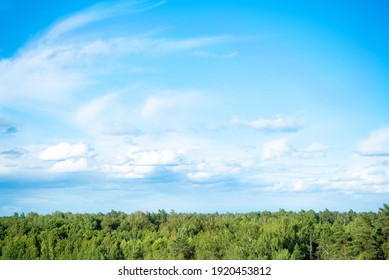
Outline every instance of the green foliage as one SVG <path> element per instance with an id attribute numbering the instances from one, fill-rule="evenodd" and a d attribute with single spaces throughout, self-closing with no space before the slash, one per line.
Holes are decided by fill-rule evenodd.
<path id="1" fill-rule="evenodd" d="M 163 210 L 153 213 L 138 212 L 131 214 L 113 211 L 106 214 L 77 214 L 57 212 L 50 215 L 40 215 L 36 213 L 18 214 L 8 217 L 0 217 L 0 259 L 34 260 L 39 259 L 51 260 L 58 259 L 66 260 L 77 259 L 99 260 L 132 259 L 186 259 L 237 259 L 277 259 L 281 260 L 322 259 L 327 260 L 350 259 L 389 259 L 389 206 L 385 203 L 378 213 L 357 213 L 351 210 L 344 213 L 332 212 L 327 209 L 318 213 L 312 211 L 288 212 L 282 209 L 277 212 L 255 212 L 243 214 L 224 214 L 168 213 Z"/>

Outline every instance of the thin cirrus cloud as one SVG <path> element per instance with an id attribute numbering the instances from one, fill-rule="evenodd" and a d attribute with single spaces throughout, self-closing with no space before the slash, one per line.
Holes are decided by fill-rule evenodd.
<path id="1" fill-rule="evenodd" d="M 172 110 L 179 111 L 181 110 L 183 114 L 184 112 L 183 107 L 190 105 L 192 105 L 198 101 L 200 97 L 199 93 L 191 91 L 185 92 L 168 92 L 162 92 L 148 97 L 142 106 L 140 110 L 140 115 L 146 118 L 153 117 L 157 117 L 167 113 L 170 115 Z"/>
<path id="2" fill-rule="evenodd" d="M 93 6 L 81 12 L 75 14 L 57 23 L 52 27 L 49 30 L 43 38 L 47 40 L 52 40 L 66 33 L 77 29 L 89 24 L 100 21 L 115 17 L 123 16 L 129 14 L 144 11 L 155 8 L 164 3 L 164 1 L 126 1 L 123 0 L 112 3 L 100 3 Z"/>
<path id="3" fill-rule="evenodd" d="M 388 126 L 375 130 L 371 132 L 370 137 L 360 142 L 357 148 L 358 153 L 363 156 L 389 156 L 389 126 Z"/>
<path id="4" fill-rule="evenodd" d="M 285 118 L 283 117 L 279 117 L 275 119 L 266 119 L 246 120 L 242 119 L 238 116 L 234 116 L 231 120 L 231 124 L 235 126 L 247 127 L 250 128 L 270 132 L 296 132 L 302 129 L 302 124 L 298 119 L 290 117 Z"/>
<path id="5" fill-rule="evenodd" d="M 297 158 L 306 159 L 310 159 L 324 157 L 326 156 L 326 152 L 329 148 L 329 147 L 318 143 L 314 143 L 305 148 L 299 149 L 292 146 L 287 139 L 283 138 L 279 138 L 268 142 L 265 142 L 262 146 L 262 155 L 261 160 L 270 160 L 280 158 L 287 156 L 292 156 Z"/>
<path id="6" fill-rule="evenodd" d="M 9 120 L 0 118 L 0 135 L 9 135 L 14 134 L 18 132 L 19 132 L 19 130 L 17 126 L 16 126 L 14 122 Z"/>
<path id="7" fill-rule="evenodd" d="M 133 35 L 124 34 L 113 37 L 102 36 L 98 32 L 89 34 L 87 30 L 79 29 L 83 26 L 90 25 L 98 21 L 121 15 L 123 6 L 130 5 L 132 13 L 157 7 L 164 2 L 137 1 L 133 2 L 125 1 L 120 1 L 116 4 L 107 6 L 100 4 L 63 20 L 55 24 L 42 36 L 30 42 L 19 50 L 14 57 L 0 60 L 0 101 L 7 105 L 37 108 L 43 108 L 47 106 L 36 106 L 40 102 L 55 104 L 58 108 L 77 98 L 75 94 L 81 89 L 86 92 L 96 84 L 110 83 L 111 76 L 102 75 L 111 71 L 111 75 L 120 74 L 122 69 L 117 69 L 110 67 L 96 67 L 97 64 L 103 61 L 121 57 L 125 57 L 141 53 L 148 55 L 166 55 L 193 50 L 198 48 L 233 40 L 233 37 L 221 36 L 208 36 L 178 39 L 161 37 L 154 35 Z M 34 102 L 19 103 L 21 97 Z M 45 77 L 44 82 L 41 77 Z M 14 94 L 10 95 L 11 90 Z M 70 36 L 74 32 L 74 36 Z"/>
<path id="8" fill-rule="evenodd" d="M 9 159 L 17 159 L 24 155 L 26 152 L 24 150 L 18 149 L 11 149 L 9 150 L 4 150 L 0 152 L 0 156 L 2 156 Z"/>

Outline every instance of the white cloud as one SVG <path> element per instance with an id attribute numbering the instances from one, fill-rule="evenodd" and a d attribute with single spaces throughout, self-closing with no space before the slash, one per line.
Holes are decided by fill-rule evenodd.
<path id="1" fill-rule="evenodd" d="M 66 142 L 60 142 L 59 144 L 52 146 L 49 147 L 42 152 L 40 153 L 39 158 L 42 160 L 63 160 L 72 158 L 77 157 L 82 157 L 87 155 L 89 151 L 88 147 L 85 144 L 81 143 L 73 144 L 73 145 Z M 71 161 L 67 163 L 70 165 Z"/>
<path id="2" fill-rule="evenodd" d="M 210 172 L 198 171 L 195 172 L 191 172 L 187 174 L 187 176 L 190 180 L 198 182 L 208 181 L 210 179 L 216 175 Z"/>
<path id="3" fill-rule="evenodd" d="M 86 158 L 81 158 L 77 159 L 69 159 L 62 161 L 57 162 L 50 168 L 47 171 L 51 173 L 60 173 L 75 172 L 79 172 L 87 170 L 88 166 L 88 162 Z"/>
<path id="4" fill-rule="evenodd" d="M 299 131 L 302 127 L 301 123 L 295 118 L 290 117 L 288 118 L 279 117 L 275 119 L 259 119 L 251 121 L 241 119 L 237 116 L 232 118 L 231 123 L 232 125 L 248 127 L 251 128 L 261 130 L 272 132 L 278 131 L 287 132 L 294 132 Z"/>
<path id="5" fill-rule="evenodd" d="M 172 167 L 180 165 L 184 159 L 184 153 L 171 150 L 154 150 L 142 149 L 137 146 L 131 146 L 126 153 L 126 158 L 122 157 L 117 159 L 118 164 L 105 164 L 102 169 L 103 172 L 108 174 L 113 177 L 118 178 L 130 179 L 151 177 L 160 170 L 169 170 L 170 172 L 174 172 Z"/>
<path id="6" fill-rule="evenodd" d="M 372 132 L 371 133 L 369 138 L 359 143 L 357 150 L 360 155 L 367 156 L 389 156 L 389 126 L 378 129 Z"/>
<path id="7" fill-rule="evenodd" d="M 111 165 L 107 164 L 103 166 L 102 171 L 109 174 L 113 177 L 115 178 L 130 179 L 139 179 L 144 178 L 150 176 L 156 171 L 156 167 L 154 166 L 135 166 L 127 164 L 117 165 Z"/>
<path id="8" fill-rule="evenodd" d="M 88 24 L 123 15 L 142 11 L 154 8 L 162 4 L 164 1 L 155 2 L 149 1 L 122 1 L 110 2 L 112 3 L 101 3 L 94 5 L 89 8 L 85 10 L 75 14 L 53 25 L 47 33 L 43 39 L 52 40 L 64 34 L 69 32 L 80 28 Z"/>
<path id="9" fill-rule="evenodd" d="M 215 54 L 204 51 L 196 51 L 192 53 L 193 56 L 203 58 L 207 58 L 224 59 L 231 59 L 237 57 L 239 53 L 238 52 L 234 52 L 225 54 Z"/>
<path id="10" fill-rule="evenodd" d="M 148 97 L 141 109 L 140 112 L 143 117 L 150 117 L 157 116 L 164 113 L 168 113 L 171 114 L 171 110 L 173 109 L 177 110 L 181 110 L 184 105 L 192 104 L 196 101 L 197 97 L 197 93 L 193 92 L 174 93 L 172 92 L 163 92 L 158 95 L 155 95 Z"/>
<path id="11" fill-rule="evenodd" d="M 195 164 L 189 168 L 194 169 L 187 173 L 187 178 L 192 181 L 196 183 L 200 183 L 213 182 L 219 180 L 223 181 L 228 178 L 236 177 L 240 174 L 241 170 L 241 166 L 238 161 L 223 159 L 225 160 L 216 160 L 208 159 L 203 162 L 198 164 Z"/>
<path id="12" fill-rule="evenodd" d="M 292 181 L 283 181 L 277 182 L 274 186 L 269 189 L 272 191 L 284 191 L 301 192 L 306 191 L 310 189 L 316 184 L 318 183 L 314 182 L 311 182 L 303 180 L 294 180 Z"/>
<path id="13" fill-rule="evenodd" d="M 103 133 L 108 135 L 119 136 L 131 135 L 132 136 L 139 136 L 143 134 L 143 132 L 133 125 L 129 123 L 117 122 L 113 122 L 115 123 L 111 123 L 104 129 Z"/>
<path id="14" fill-rule="evenodd" d="M 313 158 L 317 158 L 326 156 L 326 151 L 330 148 L 327 146 L 325 146 L 318 143 L 313 143 L 306 148 L 299 151 L 298 150 L 296 155 L 301 158 L 307 158 L 305 159 Z"/>
<path id="15" fill-rule="evenodd" d="M 178 165 L 183 159 L 183 154 L 176 152 L 172 150 L 142 150 L 138 147 L 135 146 L 130 148 L 127 154 L 131 164 L 138 165 L 146 166 L 161 165 Z"/>
<path id="16" fill-rule="evenodd" d="M 109 106 L 109 105 L 116 96 L 115 94 L 107 94 L 107 95 L 100 97 L 94 99 L 81 107 L 76 111 L 75 116 L 75 120 L 79 123 L 83 124 L 87 124 L 95 120 L 98 115 Z"/>
<path id="17" fill-rule="evenodd" d="M 111 81 L 112 75 L 123 75 L 123 69 L 111 61 L 119 63 L 132 54 L 165 55 L 195 49 L 199 47 L 219 43 L 230 38 L 219 36 L 181 39 L 159 38 L 154 35 L 141 35 L 131 36 L 125 34 L 114 37 L 107 33 L 91 32 L 87 29 L 81 30 L 74 36 L 63 36 L 66 34 L 76 30 L 86 25 L 105 19 L 121 15 L 152 8 L 161 4 L 163 2 L 139 1 L 120 1 L 113 4 L 100 4 L 65 19 L 57 23 L 42 36 L 32 41 L 16 53 L 12 58 L 0 60 L 0 102 L 7 105 L 27 107 L 35 111 L 37 107 L 43 110 L 74 107 L 74 100 L 79 97 L 74 95 L 81 91 L 88 92 L 91 86 Z M 105 64 L 103 68 L 99 63 L 108 59 L 110 64 Z M 123 63 L 122 67 L 127 70 L 133 66 Z M 29 102 L 20 102 L 21 98 Z"/>
<path id="18" fill-rule="evenodd" d="M 269 142 L 264 143 L 262 149 L 262 160 L 267 160 L 279 158 L 286 156 L 291 156 L 303 159 L 311 159 L 318 158 L 326 156 L 326 151 L 329 147 L 318 143 L 314 143 L 310 145 L 306 148 L 300 149 L 296 148 L 289 144 L 288 140 L 284 138 L 280 138 Z"/>
<path id="19" fill-rule="evenodd" d="M 273 141 L 267 142 L 263 144 L 262 159 L 262 160 L 266 160 L 283 157 L 284 156 L 289 154 L 294 151 L 292 147 L 291 147 L 286 139 L 282 138 Z"/>

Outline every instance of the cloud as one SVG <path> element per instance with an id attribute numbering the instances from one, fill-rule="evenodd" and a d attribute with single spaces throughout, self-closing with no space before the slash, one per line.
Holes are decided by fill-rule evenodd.
<path id="1" fill-rule="evenodd" d="M 81 143 L 73 144 L 73 145 L 66 142 L 60 142 L 59 144 L 52 146 L 49 147 L 39 154 L 39 159 L 47 161 L 64 160 L 72 158 L 79 157 L 87 156 L 89 151 L 89 149 L 85 144 Z M 69 161 L 64 165 L 68 165 L 76 162 L 73 161 Z"/>
<path id="2" fill-rule="evenodd" d="M 242 170 L 240 163 L 233 160 L 222 161 L 218 160 L 213 160 L 209 159 L 201 163 L 193 165 L 192 170 L 186 174 L 188 179 L 194 183 L 200 183 L 204 184 L 210 183 L 221 182 L 226 180 L 230 180 L 232 178 L 238 178 Z"/>
<path id="3" fill-rule="evenodd" d="M 35 112 L 38 108 L 45 111 L 64 110 L 77 105 L 79 97 L 77 93 L 81 91 L 88 95 L 96 84 L 111 84 L 113 76 L 123 76 L 123 67 L 126 74 L 132 66 L 125 62 L 132 55 L 145 54 L 145 60 L 155 55 L 167 55 L 187 51 L 233 39 L 223 36 L 214 36 L 178 39 L 158 37 L 154 34 L 150 35 L 130 35 L 124 32 L 120 33 L 120 28 L 115 27 L 115 31 L 112 36 L 109 32 L 100 33 L 98 28 L 94 29 L 81 29 L 81 27 L 106 19 L 157 7 L 164 2 L 146 1 L 119 1 L 112 3 L 98 4 L 84 11 L 69 17 L 53 25 L 46 33 L 32 41 L 17 52 L 15 56 L 0 61 L 0 103 L 19 109 L 28 109 Z M 70 34 L 72 30 L 78 33 Z M 26 102 L 20 102 L 21 98 Z M 105 63 L 108 59 L 109 63 Z"/>
<path id="4" fill-rule="evenodd" d="M 270 189 L 272 191 L 278 192 L 279 191 L 303 192 L 305 192 L 314 188 L 321 185 L 321 182 L 320 182 L 316 180 L 312 181 L 313 180 L 303 180 L 299 180 L 285 181 L 281 181 L 274 184 Z"/>
<path id="5" fill-rule="evenodd" d="M 192 53 L 193 56 L 203 58 L 207 58 L 224 59 L 231 59 L 237 57 L 239 53 L 238 52 L 234 52 L 225 54 L 215 54 L 204 51 L 196 51 Z"/>
<path id="6" fill-rule="evenodd" d="M 371 132 L 370 137 L 367 139 L 360 142 L 357 148 L 357 151 L 360 155 L 365 156 L 389 156 L 389 126 L 387 126 Z"/>
<path id="7" fill-rule="evenodd" d="M 25 155 L 25 151 L 18 149 L 13 149 L 9 150 L 5 150 L 0 152 L 0 155 L 6 158 L 11 159 L 16 159 L 20 158 L 24 153 Z"/>
<path id="8" fill-rule="evenodd" d="M 362 166 L 350 168 L 347 171 L 344 176 L 330 180 L 327 184 L 327 189 L 334 189 L 339 190 L 345 193 L 351 194 L 362 193 L 384 193 L 389 194 L 389 165 L 387 161 L 379 162 L 365 166 Z"/>
<path id="9" fill-rule="evenodd" d="M 126 153 L 126 158 L 119 157 L 120 164 L 105 164 L 102 168 L 102 172 L 106 173 L 115 178 L 131 179 L 142 178 L 150 178 L 163 170 L 171 173 L 174 172 L 173 167 L 178 166 L 184 162 L 185 158 L 185 154 L 182 152 L 178 152 L 171 150 L 155 150 L 143 149 L 137 146 L 131 146 Z"/>
<path id="10" fill-rule="evenodd" d="M 143 135 L 143 132 L 136 127 L 129 123 L 125 123 L 113 122 L 115 123 L 111 123 L 104 129 L 103 133 L 108 135 L 117 136 L 124 136 L 128 135 L 133 136 L 138 136 Z"/>
<path id="11" fill-rule="evenodd" d="M 19 132 L 19 130 L 17 126 L 16 126 L 14 122 L 9 120 L 0 118 L 0 135 L 9 135 L 14 134 L 18 132 Z"/>
<path id="12" fill-rule="evenodd" d="M 94 5 L 89 8 L 85 10 L 75 14 L 63 20 L 58 22 L 51 27 L 43 39 L 47 40 L 53 40 L 64 34 L 80 28 L 86 25 L 111 18 L 125 15 L 127 14 L 139 12 L 154 8 L 164 3 L 164 1 L 119 1 L 108 3 L 101 3 Z"/>
<path id="13" fill-rule="evenodd" d="M 211 178 L 215 176 L 215 174 L 210 172 L 201 171 L 197 171 L 195 172 L 191 172 L 187 174 L 187 176 L 190 180 L 194 181 L 199 182 L 209 181 Z"/>
<path id="14" fill-rule="evenodd" d="M 259 119 L 251 121 L 243 120 L 238 117 L 240 116 L 236 116 L 232 118 L 231 123 L 232 125 L 239 126 L 247 127 L 255 129 L 260 130 L 271 132 L 296 132 L 302 129 L 301 123 L 295 118 L 290 118 L 292 117 L 287 118 L 279 117 L 275 119 Z"/>
<path id="15" fill-rule="evenodd" d="M 8 127 L 4 128 L 1 132 L 0 130 L 0 134 L 7 135 L 14 134 L 18 132 L 18 128 L 16 127 L 10 126 L 12 127 Z"/>
<path id="16" fill-rule="evenodd" d="M 135 146 L 128 149 L 127 155 L 129 159 L 129 163 L 135 165 L 146 166 L 169 165 L 176 165 L 180 164 L 183 160 L 184 154 L 176 152 L 172 150 L 143 150 L 136 146 Z"/>
<path id="17" fill-rule="evenodd" d="M 326 156 L 326 152 L 329 148 L 328 146 L 322 145 L 318 143 L 313 143 L 306 148 L 298 151 L 297 152 L 298 157 L 303 158 L 309 159 L 310 158 L 318 158 Z"/>
<path id="18" fill-rule="evenodd" d="M 140 112 L 141 116 L 146 117 L 154 117 L 159 115 L 168 113 L 171 114 L 171 110 L 173 109 L 177 110 L 181 110 L 183 106 L 188 105 L 195 103 L 198 94 L 194 92 L 185 92 L 181 93 L 171 92 L 162 92 L 159 94 L 148 97 L 144 104 L 141 108 Z"/>
<path id="19" fill-rule="evenodd" d="M 282 157 L 289 154 L 293 152 L 294 150 L 289 144 L 287 140 L 283 138 L 281 138 L 273 141 L 267 142 L 263 144 L 262 156 L 262 160 L 266 160 L 278 158 Z"/>
<path id="20" fill-rule="evenodd" d="M 88 162 L 86 158 L 80 158 L 78 159 L 67 159 L 56 163 L 50 168 L 47 171 L 51 173 L 60 173 L 75 172 L 79 172 L 87 170 L 88 166 Z"/>
<path id="21" fill-rule="evenodd" d="M 280 138 L 269 142 L 264 143 L 262 149 L 262 160 L 267 160 L 280 158 L 286 156 L 291 156 L 303 159 L 307 159 L 318 158 L 326 156 L 326 151 L 329 147 L 318 143 L 314 143 L 310 145 L 306 148 L 300 149 L 296 148 L 289 144 L 288 140 L 284 138 Z"/>
<path id="22" fill-rule="evenodd" d="M 96 117 L 100 115 L 109 105 L 114 99 L 117 96 L 114 94 L 108 94 L 101 97 L 96 98 L 90 101 L 86 104 L 82 106 L 76 111 L 75 116 L 75 120 L 79 123 L 83 124 L 87 124 L 93 121 L 95 121 Z"/>
<path id="23" fill-rule="evenodd" d="M 102 171 L 109 174 L 113 177 L 115 178 L 128 179 L 140 179 L 145 178 L 150 176 L 156 171 L 156 167 L 154 166 L 135 166 L 127 164 L 117 165 L 111 165 L 107 164 L 103 166 Z"/>

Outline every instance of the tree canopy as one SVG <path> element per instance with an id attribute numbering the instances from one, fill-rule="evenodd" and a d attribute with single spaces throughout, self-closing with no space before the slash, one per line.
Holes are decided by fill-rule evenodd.
<path id="1" fill-rule="evenodd" d="M 296 212 L 281 210 L 274 212 L 227 213 L 223 214 L 176 213 L 160 210 L 156 213 L 138 212 L 127 214 L 123 212 L 112 211 L 106 214 L 80 214 L 56 212 L 42 216 L 36 213 L 18 214 L 8 217 L 0 217 L 0 259 L 33 260 L 37 259 L 50 260 L 59 259 L 63 260 L 80 259 L 97 260 L 106 259 L 110 260 L 121 259 L 234 259 L 238 260 L 259 259 L 315 259 L 319 260 L 364 259 L 370 260 L 389 259 L 389 206 L 385 204 L 376 212 L 356 213 L 352 211 L 342 213 L 326 210 L 317 213 L 311 210 Z"/>

